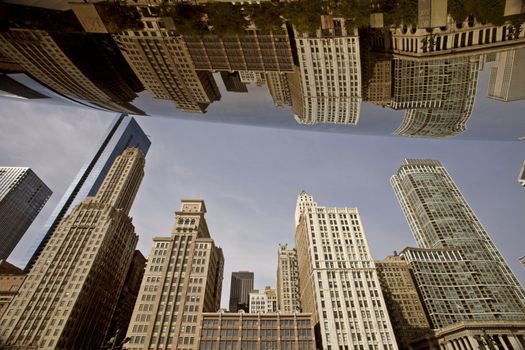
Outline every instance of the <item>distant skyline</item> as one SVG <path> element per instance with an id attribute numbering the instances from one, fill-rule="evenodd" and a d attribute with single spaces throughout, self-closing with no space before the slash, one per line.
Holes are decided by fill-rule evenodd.
<path id="1" fill-rule="evenodd" d="M 294 222 L 295 202 L 302 188 L 312 194 L 320 205 L 354 207 L 359 209 L 373 257 L 380 259 L 415 243 L 388 180 L 405 158 L 430 158 L 442 161 L 470 205 L 522 283 L 525 279 L 525 273 L 517 259 L 525 254 L 524 220 L 525 192 L 516 180 L 525 155 L 521 142 L 437 140 L 368 136 L 253 127 L 151 117 L 137 117 L 137 121 L 153 141 L 146 162 L 145 177 L 131 212 L 140 239 L 138 247 L 145 255 L 149 253 L 153 237 L 170 235 L 174 222 L 174 213 L 181 199 L 188 198 L 205 199 L 208 212 L 206 216 L 212 238 L 224 250 L 225 262 L 222 307 L 227 307 L 231 272 L 242 270 L 255 271 L 254 288 L 276 287 L 277 252 L 279 243 L 293 244 L 295 231 Z M 53 195 L 10 258 L 11 262 L 21 267 L 35 236 L 113 118 L 115 114 L 77 108 L 35 104 L 3 99 L 0 108 L 0 166 L 27 166 L 33 168 L 53 191 Z"/>

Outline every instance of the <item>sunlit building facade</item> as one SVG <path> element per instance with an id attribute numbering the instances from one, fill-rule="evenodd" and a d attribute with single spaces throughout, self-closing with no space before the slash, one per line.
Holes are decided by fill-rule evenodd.
<path id="1" fill-rule="evenodd" d="M 143 177 L 145 161 L 143 153 L 137 148 L 128 148 L 115 161 L 95 196 L 89 197 L 76 207 L 71 214 L 64 218 L 47 244 L 0 321 L 0 343 L 3 349 L 35 348 L 42 349 L 95 349 L 102 345 L 128 271 L 138 239 L 131 219 L 128 214 Z"/>
<path id="2" fill-rule="evenodd" d="M 274 313 L 278 311 L 278 304 L 277 293 L 276 289 L 267 286 L 264 291 L 260 291 L 256 289 L 252 290 L 249 294 L 249 313 Z"/>
<path id="3" fill-rule="evenodd" d="M 219 310 L 220 304 L 224 261 L 222 249 L 216 246 L 210 235 L 205 218 L 206 208 L 203 200 L 182 200 L 180 210 L 176 212 L 176 222 L 170 237 L 157 237 L 153 239 L 153 246 L 149 256 L 139 293 L 127 332 L 130 341 L 125 347 L 130 350 L 171 349 L 199 349 L 199 342 L 197 325 L 201 322 L 203 312 L 215 312 Z"/>
<path id="4" fill-rule="evenodd" d="M 233 350 L 237 349 L 248 350 L 316 350 L 313 326 L 310 314 L 299 313 L 287 314 L 273 313 L 261 314 L 249 314 L 242 312 L 236 313 L 204 313 L 199 324 L 199 350 L 217 350 L 226 349 Z"/>
<path id="5" fill-rule="evenodd" d="M 380 283 L 399 348 L 403 350 L 410 349 L 410 345 L 411 341 L 426 334 L 430 331 L 430 326 L 426 316 L 424 308 L 413 280 L 407 263 L 398 255 L 394 255 L 381 260 L 375 261 Z"/>
<path id="6" fill-rule="evenodd" d="M 144 131 L 133 117 L 122 114 L 114 118 L 94 149 L 65 192 L 49 217 L 35 240 L 35 245 L 29 249 L 26 266 L 24 270 L 28 272 L 33 266 L 63 218 L 72 212 L 74 208 L 89 196 L 95 196 L 109 171 L 116 158 L 126 149 L 131 147 L 139 148 L 145 156 L 149 149 L 151 142 Z"/>
<path id="7" fill-rule="evenodd" d="M 356 29 L 345 28 L 345 20 L 341 18 L 330 18 L 325 26 L 313 36 L 295 31 L 295 42 L 298 54 L 303 103 L 301 110 L 295 110 L 295 118 L 298 123 L 310 125 L 320 123 L 347 124 L 354 125 L 358 123 L 362 98 L 361 77 L 361 67 L 359 37 Z"/>
<path id="8" fill-rule="evenodd" d="M 302 311 L 314 314 L 314 323 L 319 325 L 320 345 L 323 349 L 368 349 L 397 350 L 398 348 L 381 289 L 374 261 L 371 256 L 358 212 L 356 208 L 334 208 L 317 206 L 312 196 L 303 191 L 298 197 L 296 209 L 297 224 L 295 239 L 298 261 L 300 291 Z"/>
<path id="9" fill-rule="evenodd" d="M 439 161 L 424 159 L 407 159 L 391 179 L 391 183 L 419 248 L 407 248 L 400 253 L 411 269 L 433 328 L 440 328 L 466 320 L 499 320 L 516 321 L 525 319 L 524 290 L 461 194 L 444 167 Z"/>
<path id="10" fill-rule="evenodd" d="M 139 31 L 129 30 L 113 35 L 114 40 L 118 43 L 124 57 L 144 86 L 155 98 L 172 101 L 180 109 L 187 112 L 204 113 L 209 104 L 220 99 L 220 93 L 212 74 L 204 71 L 197 72 L 184 42 L 180 36 L 175 34 L 172 20 L 167 18 L 143 16 L 144 29 Z"/>
<path id="11" fill-rule="evenodd" d="M 289 313 L 301 310 L 300 308 L 299 281 L 297 259 L 297 253 L 296 249 L 288 249 L 287 244 L 280 244 L 278 250 L 277 286 L 278 310 L 284 313 Z"/>

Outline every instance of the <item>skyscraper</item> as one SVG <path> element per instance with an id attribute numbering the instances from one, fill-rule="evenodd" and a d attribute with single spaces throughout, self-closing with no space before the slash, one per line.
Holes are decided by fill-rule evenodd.
<path id="1" fill-rule="evenodd" d="M 146 155 L 150 146 L 151 142 L 134 118 L 123 114 L 116 117 L 113 121 L 90 157 L 86 162 L 62 197 L 44 226 L 39 235 L 39 239 L 36 240 L 36 245 L 31 248 L 28 254 L 31 255 L 25 268 L 26 273 L 30 270 L 58 225 L 62 219 L 68 214 L 81 202 L 88 196 L 94 196 L 97 192 L 115 159 L 119 155 L 127 148 L 132 147 L 137 147 Z"/>
<path id="2" fill-rule="evenodd" d="M 297 253 L 302 311 L 313 314 L 314 324 L 318 324 L 321 342 L 320 347 L 324 349 L 383 349 L 394 350 L 398 349 L 380 286 L 375 264 L 371 256 L 358 212 L 356 208 L 332 208 L 318 206 L 312 196 L 303 191 L 298 197 L 296 209 L 297 224 L 295 238 Z"/>
<path id="3" fill-rule="evenodd" d="M 36 174 L 30 169 L 26 167 L 0 167 L 0 260 L 6 259 L 10 254 L 40 211 L 49 198 L 52 192 Z"/>
<path id="4" fill-rule="evenodd" d="M 182 200 L 180 211 L 176 212 L 176 220 L 171 237 L 155 237 L 140 289 L 127 334 L 131 341 L 125 347 L 130 350 L 177 349 L 195 350 L 199 348 L 197 325 L 201 322 L 202 312 L 217 312 L 220 307 L 224 260 L 222 249 L 216 246 L 210 235 L 205 218 L 206 208 L 203 200 Z"/>
<path id="5" fill-rule="evenodd" d="M 299 280 L 298 276 L 297 253 L 296 249 L 288 249 L 287 244 L 281 245 L 280 243 L 278 250 L 277 286 L 278 307 L 280 312 L 289 313 L 300 310 Z"/>
<path id="6" fill-rule="evenodd" d="M 523 320 L 525 316 L 525 293 L 518 281 L 482 226 L 441 163 L 435 160 L 424 160 L 408 159 L 392 177 L 391 183 L 419 248 L 406 248 L 401 254 L 410 266 L 426 307 L 433 328 L 439 328 L 464 320 Z"/>
<path id="7" fill-rule="evenodd" d="M 128 271 L 138 239 L 131 219 L 128 214 L 144 174 L 145 155 L 137 148 L 129 148 L 117 157 L 95 196 L 87 198 L 62 220 L 25 280 L 18 293 L 0 321 L 0 342 L 4 349 L 36 348 L 41 349 L 96 349 L 102 345 Z"/>
<path id="8" fill-rule="evenodd" d="M 254 273 L 246 271 L 239 271 L 237 272 L 232 272 L 231 279 L 229 307 L 229 312 L 237 312 L 241 308 L 248 312 L 249 292 L 253 290 L 254 280 Z"/>

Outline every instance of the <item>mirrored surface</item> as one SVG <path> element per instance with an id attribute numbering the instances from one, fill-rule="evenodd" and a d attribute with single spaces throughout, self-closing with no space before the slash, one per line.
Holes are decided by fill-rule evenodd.
<path id="1" fill-rule="evenodd" d="M 134 114 L 239 124 L 403 137 L 517 140 L 525 135 L 525 121 L 520 112 L 525 104 L 525 42 L 521 10 L 510 1 L 495 2 L 490 8 L 485 4 L 468 17 L 453 0 L 439 6 L 424 0 L 354 2 L 349 0 L 333 2 L 311 1 L 283 2 L 204 2 L 174 4 L 162 1 L 97 2 L 33 1 L 23 0 L 2 4 L 2 30 L 0 34 L 0 95 L 45 103 L 74 104 L 91 108 Z"/>

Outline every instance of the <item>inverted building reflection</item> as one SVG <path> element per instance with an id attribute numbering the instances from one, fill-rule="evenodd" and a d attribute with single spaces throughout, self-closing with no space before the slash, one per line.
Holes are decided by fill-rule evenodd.
<path id="1" fill-rule="evenodd" d="M 467 16 L 464 21 L 457 21 L 443 8 L 434 9 L 430 18 L 422 10 L 418 19 L 396 18 L 396 12 L 380 1 L 373 2 L 361 17 L 343 18 L 344 10 L 318 7 L 324 13 L 291 15 L 290 9 L 301 8 L 303 2 L 287 3 L 236 4 L 201 1 L 199 5 L 159 3 L 152 1 L 130 1 L 126 3 L 73 3 L 59 6 L 62 11 L 32 7 L 26 14 L 24 5 L 2 4 L 8 15 L 2 22 L 4 30 L 0 34 L 1 95 L 45 100 L 46 91 L 35 91 L 16 80 L 14 73 L 24 73 L 50 90 L 80 104 L 107 110 L 139 115 L 172 115 L 156 111 L 155 103 L 143 104 L 144 94 L 173 104 L 173 116 L 182 113 L 205 113 L 214 102 L 221 100 L 221 95 L 249 96 L 256 88 L 265 88 L 281 115 L 293 117 L 297 124 L 311 126 L 327 124 L 359 131 L 371 116 L 363 112 L 363 102 L 405 113 L 396 129 L 381 129 L 377 133 L 414 137 L 449 138 L 467 131 L 473 115 L 481 70 L 488 71 L 487 98 L 504 102 L 522 100 L 525 96 L 525 42 L 522 15 L 511 8 L 502 9 L 504 17 L 494 19 L 496 25 Z M 38 20 L 43 15 L 56 23 Z M 67 22 L 60 31 L 60 20 Z M 236 121 L 241 124 L 245 121 L 240 117 Z"/>

